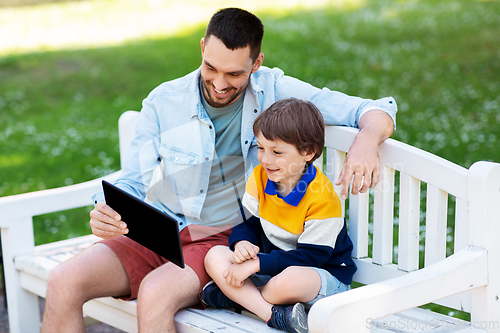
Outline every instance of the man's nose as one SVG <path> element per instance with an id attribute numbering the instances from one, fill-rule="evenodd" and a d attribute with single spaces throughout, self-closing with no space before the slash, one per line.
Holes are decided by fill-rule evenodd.
<path id="1" fill-rule="evenodd" d="M 216 75 L 218 76 L 214 79 L 213 84 L 216 89 L 220 91 L 225 90 L 228 86 L 228 84 L 223 75 Z"/>

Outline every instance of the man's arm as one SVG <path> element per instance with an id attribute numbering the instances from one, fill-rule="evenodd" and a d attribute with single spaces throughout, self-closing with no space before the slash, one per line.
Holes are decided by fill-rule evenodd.
<path id="1" fill-rule="evenodd" d="M 360 130 L 348 153 L 338 180 L 336 181 L 335 185 L 341 185 L 341 197 L 344 201 L 347 197 L 349 184 L 353 181 L 351 191 L 352 195 L 357 195 L 359 192 L 364 193 L 371 187 L 375 187 L 379 180 L 379 163 L 378 146 L 386 139 L 391 136 L 394 130 L 394 123 L 390 116 L 385 112 L 378 110 L 373 110 L 366 113 L 360 118 L 359 125 Z"/>

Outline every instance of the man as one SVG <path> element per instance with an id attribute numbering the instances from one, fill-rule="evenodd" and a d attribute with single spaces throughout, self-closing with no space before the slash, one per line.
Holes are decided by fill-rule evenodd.
<path id="1" fill-rule="evenodd" d="M 253 120 L 264 110 L 277 100 L 294 97 L 313 102 L 322 113 L 326 123 L 360 127 L 360 131 L 348 154 L 338 184 L 342 185 L 341 197 L 345 198 L 352 179 L 352 194 L 366 191 L 378 182 L 378 145 L 393 133 L 396 105 L 392 97 L 374 101 L 349 96 L 326 89 L 319 89 L 283 74 L 280 70 L 261 67 L 264 57 L 260 50 L 263 34 L 263 25 L 257 17 L 241 9 L 227 8 L 214 14 L 201 41 L 202 63 L 200 68 L 184 77 L 160 85 L 145 99 L 136 129 L 136 137 L 131 145 L 121 178 L 116 185 L 140 198 L 149 200 L 157 207 L 178 218 L 186 268 L 182 269 L 122 236 L 128 232 L 126 224 L 113 209 L 105 204 L 101 195 L 94 196 L 95 208 L 90 214 L 92 233 L 104 239 L 54 270 L 49 279 L 42 332 L 83 332 L 82 305 L 92 298 L 107 296 L 137 299 L 139 331 L 144 332 L 175 332 L 174 315 L 179 309 L 200 304 L 199 296 L 201 289 L 210 279 L 203 268 L 203 258 L 213 245 L 226 245 L 231 226 L 246 218 L 240 212 L 239 195 L 244 193 L 245 180 L 258 163 L 256 142 L 252 130 Z M 162 177 L 153 181 L 153 171 L 159 169 Z"/>

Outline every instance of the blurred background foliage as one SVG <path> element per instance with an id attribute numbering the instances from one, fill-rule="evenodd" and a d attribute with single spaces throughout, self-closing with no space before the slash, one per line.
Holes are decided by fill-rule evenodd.
<path id="1" fill-rule="evenodd" d="M 234 1 L 92 0 L 39 2 L 35 0 L 0 0 L 0 197 L 51 188 L 87 181 L 120 169 L 118 147 L 117 119 L 125 110 L 141 110 L 141 102 L 153 88 L 165 81 L 182 76 L 196 69 L 201 64 L 200 41 L 209 18 L 219 7 L 238 6 L 252 11 L 260 16 L 266 26 L 263 48 L 265 55 L 264 65 L 283 69 L 285 73 L 318 86 L 368 98 L 392 96 L 398 101 L 397 129 L 393 138 L 426 150 L 466 167 L 481 159 L 500 162 L 500 2 L 472 0 L 358 0 Z M 35 242 L 39 244 L 90 233 L 88 218 L 89 207 L 35 218 Z"/>

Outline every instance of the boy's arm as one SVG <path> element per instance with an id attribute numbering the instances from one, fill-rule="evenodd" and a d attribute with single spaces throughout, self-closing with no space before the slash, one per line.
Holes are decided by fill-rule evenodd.
<path id="1" fill-rule="evenodd" d="M 235 246 L 237 242 L 245 240 L 255 245 L 259 245 L 260 241 L 260 234 L 262 229 L 259 218 L 253 216 L 245 221 L 235 226 L 234 226 L 229 238 L 229 246 L 231 250 L 235 251 Z"/>
<path id="2" fill-rule="evenodd" d="M 229 238 L 229 247 L 234 251 L 235 244 L 239 241 L 246 240 L 255 245 L 259 245 L 262 229 L 259 218 L 259 206 L 257 182 L 255 172 L 254 170 L 247 181 L 244 194 L 242 200 L 243 207 L 250 217 L 244 222 L 234 226 L 231 234 Z"/>

